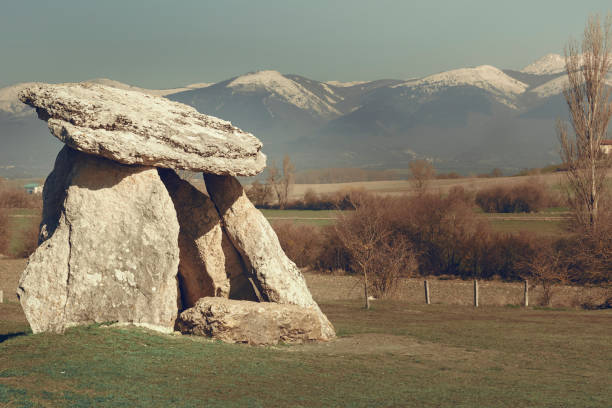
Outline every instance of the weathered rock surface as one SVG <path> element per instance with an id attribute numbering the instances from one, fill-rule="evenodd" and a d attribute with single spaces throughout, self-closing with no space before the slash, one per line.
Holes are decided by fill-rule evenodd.
<path id="1" fill-rule="evenodd" d="M 330 340 L 329 330 L 322 325 L 319 313 L 316 309 L 292 305 L 274 303 L 241 301 L 207 297 L 199 300 L 194 307 L 186 310 L 181 313 L 177 321 L 177 326 L 182 333 L 207 336 L 229 343 L 246 343 L 256 345 L 263 345 L 276 344 L 280 342 L 295 343 Z"/>
<path id="2" fill-rule="evenodd" d="M 285 254 L 274 231 L 262 213 L 254 207 L 246 195 L 239 181 L 233 177 L 204 174 L 204 178 L 207 190 L 223 221 L 225 229 L 234 246 L 238 250 L 247 269 L 254 275 L 256 286 L 265 301 L 286 304 L 292 304 L 317 310 L 319 314 L 325 335 L 330 338 L 334 336 L 334 329 L 313 299 L 308 289 L 303 276 L 298 268 Z"/>
<path id="3" fill-rule="evenodd" d="M 235 299 L 257 300 L 251 284 L 245 274 L 245 270 L 239 255 L 223 231 L 219 215 L 211 199 L 186 181 L 182 180 L 173 170 L 165 169 L 160 169 L 159 173 L 173 201 L 180 227 L 178 242 L 180 251 L 179 272 L 179 278 L 181 293 L 182 309 L 193 307 L 198 300 L 203 297 L 226 297 L 230 296 Z"/>
<path id="4" fill-rule="evenodd" d="M 20 281 L 18 292 L 23 309 L 34 333 L 47 331 L 62 332 L 67 327 L 86 323 L 113 321 L 137 324 L 163 331 L 173 330 L 177 312 L 177 273 L 179 257 L 178 240 L 179 227 L 172 201 L 155 168 L 137 166 L 125 166 L 64 147 L 59 154 L 53 171 L 45 182 L 43 221 L 41 227 L 40 246 L 31 257 Z"/>
<path id="5" fill-rule="evenodd" d="M 35 84 L 21 91 L 19 95 L 20 100 L 36 109 L 40 118 L 47 121 L 52 134 L 68 145 L 78 150 L 126 164 L 135 164 L 167 168 L 200 171 L 217 174 L 250 176 L 260 173 L 265 168 L 265 155 L 260 151 L 262 144 L 256 137 L 237 128 L 226 121 L 199 113 L 191 107 L 156 96 L 90 83 L 68 84 Z"/>

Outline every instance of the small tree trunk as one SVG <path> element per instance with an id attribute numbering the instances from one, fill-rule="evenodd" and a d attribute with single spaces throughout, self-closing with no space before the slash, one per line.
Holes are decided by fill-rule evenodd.
<path id="1" fill-rule="evenodd" d="M 524 282 L 524 307 L 528 307 L 529 305 L 529 291 L 528 286 L 528 282 L 527 278 Z"/>
<path id="2" fill-rule="evenodd" d="M 479 305 L 479 293 L 478 280 L 474 279 L 474 307 L 478 307 Z"/>
<path id="3" fill-rule="evenodd" d="M 425 296 L 425 300 L 426 304 L 430 305 L 430 295 L 428 282 L 426 279 L 424 282 Z"/>
<path id="4" fill-rule="evenodd" d="M 364 285 L 365 303 L 365 307 L 366 309 L 370 309 L 370 301 L 368 291 L 368 287 L 367 272 L 364 271 Z"/>

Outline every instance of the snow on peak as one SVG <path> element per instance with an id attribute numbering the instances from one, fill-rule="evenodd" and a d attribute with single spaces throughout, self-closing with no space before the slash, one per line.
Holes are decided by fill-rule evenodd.
<path id="1" fill-rule="evenodd" d="M 561 75 L 529 91 L 535 94 L 541 98 L 547 98 L 556 95 L 562 94 L 569 84 L 569 80 L 567 75 Z M 612 86 L 612 75 L 608 75 L 606 79 L 606 83 L 608 86 Z"/>
<path id="2" fill-rule="evenodd" d="M 7 112 L 19 116 L 30 114 L 34 110 L 21 102 L 18 97 L 19 92 L 26 87 L 36 83 L 31 82 L 26 83 L 20 83 L 0 89 L 0 111 Z"/>
<path id="3" fill-rule="evenodd" d="M 246 74 L 236 78 L 227 85 L 227 87 L 243 92 L 255 92 L 261 90 L 266 91 L 302 109 L 313 110 L 318 113 L 326 115 L 331 114 L 341 114 L 335 108 L 297 82 L 292 80 L 273 70 L 265 70 Z"/>
<path id="4" fill-rule="evenodd" d="M 163 96 L 188 90 L 203 87 L 208 85 L 206 84 L 198 84 L 188 85 L 187 87 L 167 89 L 150 89 L 142 88 L 123 83 L 118 81 L 106 78 L 96 78 L 84 82 L 94 83 L 111 87 L 124 90 L 136 91 L 147 94 L 157 96 Z"/>
<path id="5" fill-rule="evenodd" d="M 448 71 L 433 75 L 417 80 L 411 80 L 395 86 L 400 87 L 422 88 L 430 93 L 433 93 L 444 88 L 458 86 L 474 86 L 504 96 L 515 96 L 524 92 L 528 87 L 528 85 L 510 77 L 497 68 L 489 65 L 484 65 L 473 68 L 465 68 Z"/>
<path id="6" fill-rule="evenodd" d="M 541 75 L 552 74 L 556 74 L 561 73 L 565 71 L 565 58 L 559 54 L 555 54 L 551 53 L 544 56 L 523 68 L 520 72 L 531 74 Z"/>
<path id="7" fill-rule="evenodd" d="M 529 91 L 534 93 L 541 98 L 546 98 L 555 95 L 561 94 L 568 84 L 569 83 L 567 75 L 562 75 L 535 88 Z"/>

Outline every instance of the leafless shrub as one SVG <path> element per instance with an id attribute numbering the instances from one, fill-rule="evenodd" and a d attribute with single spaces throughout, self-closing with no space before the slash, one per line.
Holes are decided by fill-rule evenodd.
<path id="1" fill-rule="evenodd" d="M 546 206 L 550 202 L 547 195 L 547 186 L 536 180 L 532 180 L 527 182 L 512 186 L 499 185 L 480 190 L 476 195 L 475 202 L 485 212 L 507 213 L 530 212 L 535 212 L 540 210 Z"/>
<path id="2" fill-rule="evenodd" d="M 542 292 L 541 305 L 548 306 L 551 304 L 556 285 L 563 285 L 569 283 L 569 276 L 567 268 L 562 255 L 558 250 L 554 249 L 552 243 L 546 240 L 541 239 L 536 241 L 534 251 L 528 256 L 524 256 L 517 266 L 521 269 L 523 277 L 530 280 L 534 284 L 542 287 Z"/>
<path id="3" fill-rule="evenodd" d="M 11 252 L 12 257 L 17 258 L 27 258 L 35 251 L 38 246 L 40 227 L 40 218 L 31 218 L 29 221 L 27 226 L 19 232 L 17 238 L 18 244 Z"/>
<path id="4" fill-rule="evenodd" d="M 272 191 L 270 187 L 267 183 L 262 183 L 257 180 L 256 179 L 249 187 L 246 191 L 247 196 L 255 206 L 259 208 L 266 207 L 272 199 Z"/>
<path id="5" fill-rule="evenodd" d="M 433 165 L 429 161 L 425 160 L 416 160 L 409 163 L 409 166 L 411 174 L 411 180 L 414 186 L 418 193 L 422 193 L 426 190 L 429 183 L 435 176 L 435 170 Z"/>
<path id="6" fill-rule="evenodd" d="M 370 305 L 369 296 L 372 290 L 379 296 L 389 295 L 396 286 L 402 271 L 410 273 L 415 269 L 416 263 L 413 251 L 407 240 L 395 234 L 392 222 L 391 213 L 385 199 L 371 195 L 365 195 L 354 199 L 353 204 L 355 210 L 342 213 L 336 225 L 336 231 L 340 240 L 350 255 L 354 269 L 360 273 L 364 280 L 364 293 L 367 309 Z"/>
<path id="7" fill-rule="evenodd" d="M 597 228 L 593 228 L 578 221 L 573 225 L 575 234 L 562 242 L 563 246 L 563 252 L 568 260 L 572 280 L 579 283 L 591 282 L 596 283 L 612 282 L 612 200 L 609 196 L 601 201 L 599 214 Z"/>
<path id="8" fill-rule="evenodd" d="M 0 254 L 6 254 L 8 249 L 9 243 L 9 221 L 8 217 L 7 210 L 3 208 L 0 208 Z"/>
<path id="9" fill-rule="evenodd" d="M 456 172 L 450 172 L 448 173 L 437 173 L 435 177 L 437 179 L 458 179 L 463 177 L 458 173 Z"/>
<path id="10" fill-rule="evenodd" d="M 37 209 L 42 208 L 42 196 L 39 194 L 28 194 L 25 190 L 7 187 L 2 187 L 0 190 L 0 208 L 33 208 Z"/>
<path id="11" fill-rule="evenodd" d="M 293 186 L 295 179 L 295 167 L 291 162 L 289 156 L 285 154 L 282 165 L 282 173 L 276 166 L 273 161 L 268 167 L 268 171 L 267 184 L 275 195 L 280 209 L 285 209 L 288 203 L 289 194 Z"/>
<path id="12" fill-rule="evenodd" d="M 321 233 L 316 226 L 304 225 L 295 224 L 291 222 L 279 222 L 272 225 L 278 237 L 282 247 L 288 257 L 296 263 L 299 267 L 303 267 L 315 265 L 320 255 L 322 249 L 320 244 L 321 240 Z"/>

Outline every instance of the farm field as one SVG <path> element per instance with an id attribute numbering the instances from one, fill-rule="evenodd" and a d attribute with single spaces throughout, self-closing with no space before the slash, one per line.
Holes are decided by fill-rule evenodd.
<path id="1" fill-rule="evenodd" d="M 395 406 L 451 407 L 461 406 L 530 407 L 560 406 L 607 407 L 612 393 L 612 364 L 612 313 L 608 311 L 527 310 L 505 307 L 427 306 L 398 301 L 377 301 L 371 311 L 362 310 L 360 301 L 343 300 L 323 303 L 322 308 L 336 327 L 340 338 L 329 343 L 267 347 L 232 345 L 186 336 L 160 335 L 140 329 L 107 327 L 103 325 L 70 329 L 65 335 L 27 334 L 27 326 L 18 313 L 16 303 L 0 304 L 0 406 L 15 407 L 27 406 L 242 407 L 331 406 L 348 407 Z"/>
<path id="2" fill-rule="evenodd" d="M 302 224 L 317 225 L 321 226 L 326 225 L 332 225 L 338 216 L 338 211 L 334 210 L 285 210 L 263 209 L 260 210 L 267 219 L 272 222 L 293 222 Z"/>
<path id="3" fill-rule="evenodd" d="M 439 179 L 431 180 L 429 184 L 429 191 L 447 193 L 451 188 L 459 186 L 469 190 L 478 190 L 496 185 L 502 185 L 509 186 L 522 183 L 526 181 L 538 181 L 555 188 L 561 184 L 564 180 L 564 175 L 559 173 L 554 173 L 535 176 L 524 176 L 508 177 L 486 178 L 470 177 L 454 179 Z M 294 199 L 301 198 L 307 190 L 311 190 L 318 194 L 329 193 L 345 190 L 356 189 L 363 189 L 374 193 L 387 194 L 402 194 L 406 193 L 410 194 L 415 192 L 413 185 L 409 180 L 391 180 L 387 181 L 378 181 L 320 184 L 295 184 L 289 198 Z"/>
<path id="4" fill-rule="evenodd" d="M 567 213 L 560 211 L 532 213 L 500 214 L 492 214 L 478 213 L 488 220 L 495 231 L 511 233 L 515 233 L 523 231 L 534 232 L 545 235 L 561 235 L 566 233 L 564 226 L 567 218 Z M 338 215 L 338 211 L 330 210 L 285 210 L 263 209 L 262 212 L 267 219 L 272 222 L 294 222 L 300 224 L 305 224 L 318 226 L 333 225 Z"/>

